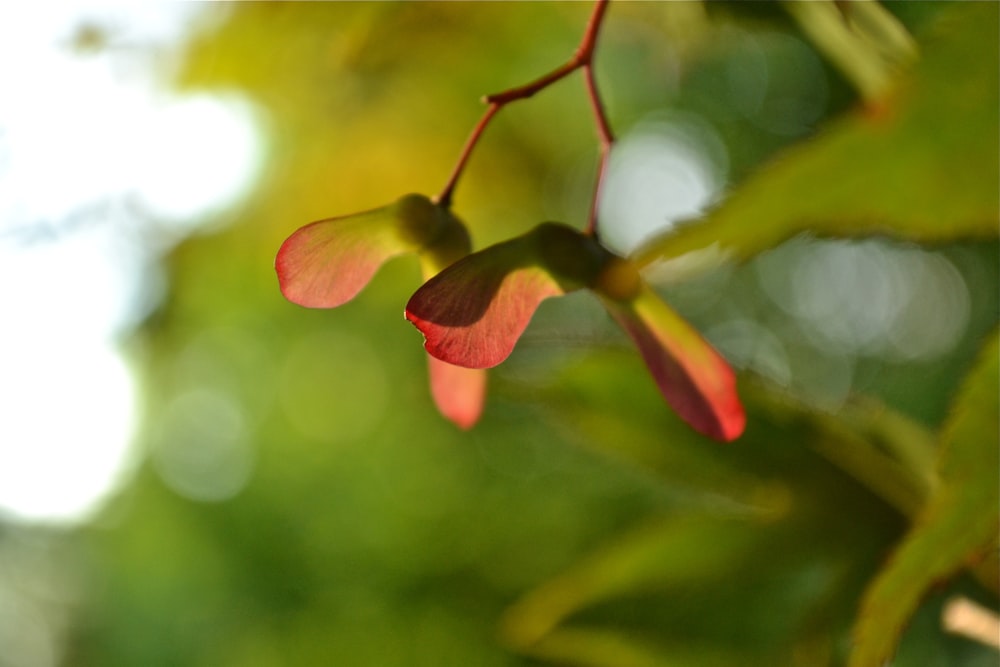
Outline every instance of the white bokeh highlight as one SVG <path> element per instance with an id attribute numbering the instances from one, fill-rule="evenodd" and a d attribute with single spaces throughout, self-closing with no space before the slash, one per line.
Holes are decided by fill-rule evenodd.
<path id="1" fill-rule="evenodd" d="M 75 522 L 91 518 L 129 473 L 136 404 L 134 381 L 119 348 L 119 340 L 156 305 L 158 255 L 246 192 L 261 166 L 261 114 L 240 96 L 204 92 L 184 95 L 169 92 L 161 82 L 171 70 L 183 38 L 224 11 L 211 3 L 96 3 L 10 4 L 0 7 L 0 146 L 0 305 L 5 313 L 0 328 L 0 517 L 33 522 Z M 93 28 L 111 45 L 83 51 L 73 46 L 76 34 Z"/>
<path id="2" fill-rule="evenodd" d="M 724 184 L 728 167 L 726 150 L 714 130 L 698 118 L 676 114 L 669 117 L 648 119 L 623 136 L 615 145 L 602 189 L 600 212 L 602 240 L 619 253 L 628 254 L 650 236 L 666 232 L 678 221 L 697 217 L 713 201 Z"/>

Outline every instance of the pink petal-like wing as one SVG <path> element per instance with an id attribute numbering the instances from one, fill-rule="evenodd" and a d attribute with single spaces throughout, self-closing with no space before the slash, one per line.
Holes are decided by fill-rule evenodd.
<path id="1" fill-rule="evenodd" d="M 428 362 L 431 393 L 440 413 L 462 429 L 469 429 L 478 421 L 483 409 L 486 390 L 486 370 L 466 368 L 450 364 L 428 355 Z"/>
<path id="2" fill-rule="evenodd" d="M 737 394 L 735 376 L 729 365 L 694 328 L 668 306 L 648 286 L 644 285 L 635 297 L 626 301 L 612 299 L 598 293 L 602 301 L 612 315 L 634 340 L 662 394 L 677 413 L 699 432 L 720 441 L 732 441 L 744 431 L 745 414 Z"/>
<path id="3" fill-rule="evenodd" d="M 390 258 L 414 249 L 397 231 L 398 223 L 393 214 L 393 207 L 389 206 L 357 214 L 323 220 L 309 224 L 297 230 L 280 247 L 275 262 L 281 293 L 291 302 L 310 308 L 333 308 L 351 300 L 371 279 L 381 265 Z"/>
<path id="4" fill-rule="evenodd" d="M 495 366 L 508 357 L 542 299 L 564 293 L 557 281 L 543 266 L 538 241 L 535 235 L 529 234 L 490 247 L 461 259 L 425 283 L 408 301 L 405 316 L 425 335 L 425 348 L 430 355 L 449 363 L 470 368 L 487 368 Z"/>

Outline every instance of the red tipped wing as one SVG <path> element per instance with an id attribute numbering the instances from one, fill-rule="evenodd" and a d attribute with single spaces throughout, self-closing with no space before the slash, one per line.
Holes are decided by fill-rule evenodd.
<path id="1" fill-rule="evenodd" d="M 731 441 L 743 433 L 746 418 L 736 390 L 735 375 L 728 364 L 695 329 L 663 302 L 647 285 L 633 299 L 625 302 L 602 297 L 602 301 L 612 315 L 634 340 L 662 394 L 674 410 L 697 431 L 720 441 Z"/>
<path id="2" fill-rule="evenodd" d="M 543 266 L 535 238 L 529 235 L 498 244 L 468 256 L 452 265 L 424 284 L 411 298 L 406 307 L 406 317 L 425 335 L 425 348 L 430 355 L 449 363 L 470 368 L 487 368 L 495 366 L 508 357 L 541 301 L 564 292 L 555 279 Z"/>
<path id="3" fill-rule="evenodd" d="M 277 254 L 275 265 L 282 294 L 291 302 L 310 308 L 332 308 L 347 302 L 360 292 L 384 262 L 393 257 L 411 250 L 410 246 L 402 240 L 396 230 L 397 223 L 388 206 L 363 213 L 318 221 L 302 227 L 285 240 Z"/>

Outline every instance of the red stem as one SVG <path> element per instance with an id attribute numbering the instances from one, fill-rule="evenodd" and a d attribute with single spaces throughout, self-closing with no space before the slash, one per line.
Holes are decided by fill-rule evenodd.
<path id="1" fill-rule="evenodd" d="M 453 192 L 474 148 L 486 127 L 494 115 L 503 107 L 499 103 L 490 103 L 486 111 L 473 130 L 466 143 L 449 179 L 439 195 L 435 199 L 436 203 L 446 208 L 450 207 Z"/>
<path id="2" fill-rule="evenodd" d="M 597 36 L 607 8 L 608 0 L 597 0 L 594 10 L 588 22 L 583 39 L 577 51 L 576 56 L 582 64 L 591 62 L 596 44 Z"/>
<path id="3" fill-rule="evenodd" d="M 489 106 L 471 133 L 447 182 L 435 201 L 446 208 L 451 204 L 454 190 L 469 159 L 490 121 L 506 104 L 530 97 L 580 68 L 584 68 L 587 79 L 588 92 L 594 111 L 601 143 L 601 163 L 598 188 L 602 179 L 608 152 L 613 138 L 593 80 L 592 63 L 597 37 L 609 0 L 597 0 L 581 41 L 573 57 L 567 62 L 549 73 L 530 83 L 487 96 L 483 99 Z M 595 196 L 591 219 L 588 225 L 588 233 L 593 233 L 596 222 L 596 207 L 597 191 Z"/>
<path id="4" fill-rule="evenodd" d="M 583 64 L 575 57 L 555 70 L 530 83 L 484 97 L 485 102 L 502 106 L 510 102 L 528 98 L 545 88 L 563 78 L 577 69 Z"/>
<path id="5" fill-rule="evenodd" d="M 591 207 L 587 225 L 585 231 L 588 235 L 597 236 L 598 208 L 601 194 L 607 171 L 611 149 L 614 139 L 598 90 L 591 62 L 584 67 L 585 80 L 597 127 L 600 145 L 600 157 L 597 178 L 591 203 Z"/>
<path id="6" fill-rule="evenodd" d="M 602 152 L 607 152 L 613 143 L 614 139 L 597 87 L 596 81 L 594 76 L 592 64 L 588 63 L 584 68 L 585 80 L 589 97 L 596 122 L 600 144 Z"/>

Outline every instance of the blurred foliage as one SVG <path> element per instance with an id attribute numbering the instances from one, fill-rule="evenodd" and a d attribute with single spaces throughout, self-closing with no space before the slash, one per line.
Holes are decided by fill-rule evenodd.
<path id="1" fill-rule="evenodd" d="M 639 251 L 643 258 L 673 257 L 714 244 L 744 259 L 804 231 L 840 236 L 886 234 L 905 239 L 931 241 L 994 236 L 997 228 L 996 184 L 1000 179 L 1000 159 L 995 148 L 1000 142 L 996 110 L 1000 104 L 996 74 L 989 67 L 969 67 L 961 77 L 954 74 L 970 62 L 994 62 L 1000 57 L 992 23 L 997 14 L 993 5 L 983 5 L 952 20 L 942 22 L 928 53 L 906 80 L 884 98 L 843 117 L 825 129 L 824 134 L 789 151 L 746 182 L 721 207 L 693 225 Z M 961 122 L 942 121 L 961 118 Z"/>
<path id="2" fill-rule="evenodd" d="M 1000 468 L 1000 447 L 983 435 L 1000 431 L 1000 399 L 997 382 L 999 373 L 997 340 L 994 336 L 960 393 L 950 419 L 943 429 L 939 449 L 940 486 L 916 520 L 914 529 L 900 546 L 892 563 L 879 574 L 861 607 L 857 632 L 859 646 L 851 664 L 861 665 L 882 663 L 892 655 L 893 642 L 927 588 L 959 569 L 985 558 L 983 573 L 986 584 L 997 594 L 997 527 L 1000 523 L 1000 493 L 995 475 Z"/>
<path id="3" fill-rule="evenodd" d="M 268 149 L 258 188 L 235 209 L 220 215 L 171 254 L 168 299 L 128 344 L 143 383 L 142 458 L 134 480 L 99 520 L 75 533 L 70 547 L 82 582 L 68 632 L 67 665 L 380 665 L 839 665 L 849 660 L 853 624 L 863 599 L 907 598 L 898 615 L 859 628 L 889 651 L 903 630 L 895 665 L 995 665 L 996 652 L 942 630 L 939 611 L 946 596 L 961 593 L 996 611 L 996 588 L 962 569 L 996 537 L 996 481 L 995 359 L 954 396 L 998 318 L 996 4 L 890 3 L 886 6 L 916 38 L 921 57 L 887 97 L 862 102 L 852 83 L 805 41 L 802 20 L 772 3 L 612 3 L 596 60 L 613 124 L 621 136 L 646 118 L 685 112 L 712 126 L 726 149 L 727 199 L 702 220 L 656 242 L 650 256 L 673 255 L 719 243 L 749 262 L 714 265 L 691 279 L 675 265 L 664 294 L 739 364 L 750 423 L 742 439 L 723 447 L 693 433 L 663 405 L 641 363 L 586 294 L 543 305 L 511 359 L 493 372 L 484 420 L 465 434 L 438 417 L 427 394 L 424 353 L 401 308 L 420 280 L 413 257 L 390 262 L 357 300 L 333 311 L 308 311 L 282 300 L 273 272 L 273 254 L 287 234 L 308 221 L 371 208 L 406 192 L 436 192 L 481 110 L 479 96 L 525 82 L 566 60 L 577 43 L 590 6 L 578 3 L 370 3 L 243 3 L 211 6 L 219 19 L 191 37 L 178 87 L 241 92 L 261 109 Z M 837 237 L 882 231 L 932 248 L 882 241 L 876 250 L 886 263 L 901 253 L 948 265 L 966 305 L 964 327 L 936 354 L 893 356 L 893 347 L 842 350 L 818 341 L 765 289 L 768 270 L 795 288 L 792 268 L 818 241 L 778 243 L 802 231 Z M 582 83 L 575 79 L 503 110 L 476 151 L 454 203 L 480 248 L 551 219 L 583 224 L 597 152 Z M 771 88 L 791 96 L 746 107 L 732 91 L 749 45 L 776 61 Z M 940 313 L 916 309 L 902 331 L 913 335 L 936 323 Z M 788 359 L 784 383 L 756 352 L 778 347 Z M 739 321 L 748 327 L 735 341 L 719 328 Z M 834 401 L 828 386 L 845 377 Z M 947 560 L 930 570 L 929 553 Z"/>

